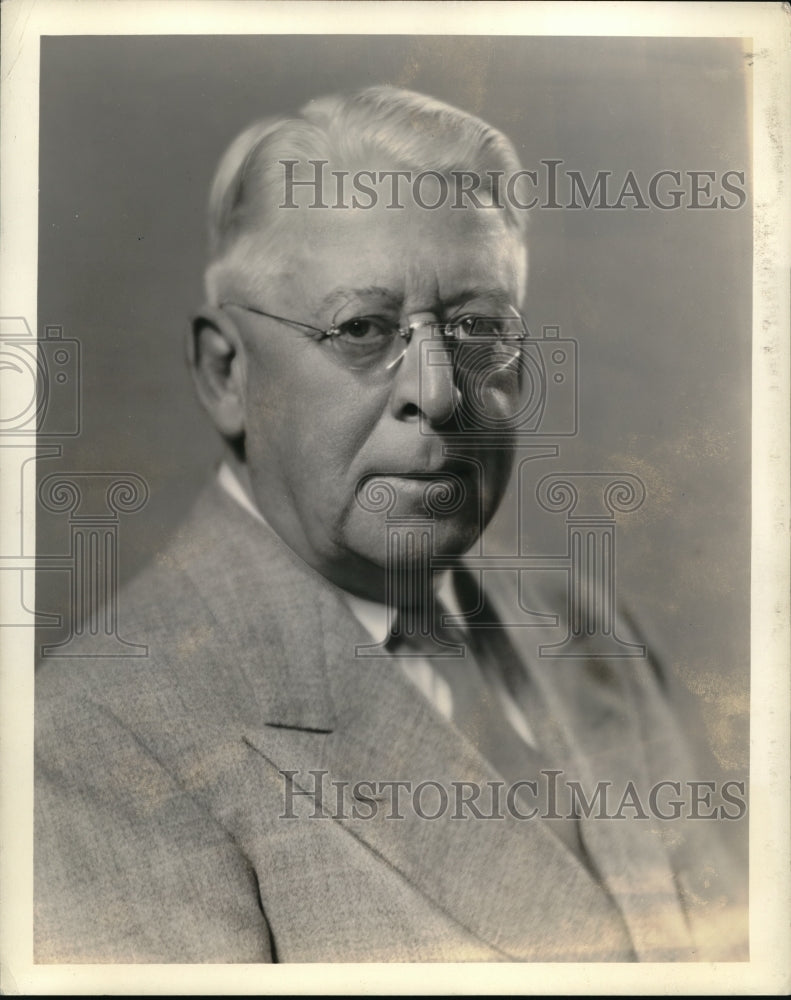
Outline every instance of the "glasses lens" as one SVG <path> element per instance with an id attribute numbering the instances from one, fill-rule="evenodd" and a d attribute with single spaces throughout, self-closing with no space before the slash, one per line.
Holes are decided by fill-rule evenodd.
<path id="1" fill-rule="evenodd" d="M 504 317 L 468 316 L 457 322 L 434 325 L 432 336 L 439 338 L 450 353 L 457 373 L 478 385 L 481 379 L 490 385 L 492 376 L 499 372 L 505 379 L 518 377 L 518 364 L 526 331 L 523 319 L 518 315 Z M 331 345 L 341 364 L 350 369 L 388 377 L 397 366 L 408 349 L 409 339 L 402 336 L 397 322 L 376 317 L 356 317 L 335 326 L 331 333 Z"/>
<path id="2" fill-rule="evenodd" d="M 524 322 L 520 316 L 498 317 L 480 317 L 466 318 L 456 327 L 454 360 L 457 372 L 467 380 L 477 385 L 483 382 L 490 383 L 492 376 L 500 372 L 514 376 L 518 375 L 518 362 L 522 349 L 522 342 L 526 335 Z"/>
<path id="3" fill-rule="evenodd" d="M 518 315 L 510 315 L 505 317 L 493 316 L 472 316 L 463 318 L 458 324 L 453 324 L 454 336 L 461 340 L 471 339 L 506 341 L 521 341 L 526 335 L 527 331 L 522 317 Z"/>

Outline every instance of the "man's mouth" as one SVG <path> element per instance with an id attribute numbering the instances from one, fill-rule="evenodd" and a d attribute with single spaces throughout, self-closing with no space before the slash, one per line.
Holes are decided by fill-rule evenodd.
<path id="1" fill-rule="evenodd" d="M 431 469 L 391 469 L 368 474 L 358 482 L 357 498 L 362 507 L 370 511 L 386 511 L 391 515 L 412 510 L 417 505 L 424 511 L 426 516 L 442 515 L 446 516 L 458 510 L 470 499 L 478 495 L 477 484 L 473 468 L 454 463 Z"/>
<path id="2" fill-rule="evenodd" d="M 392 478 L 421 480 L 446 478 L 450 480 L 457 478 L 469 478 L 475 471 L 473 465 L 469 463 L 453 461 L 445 461 L 440 464 L 425 463 L 425 465 L 417 464 L 407 465 L 399 464 L 381 467 L 366 474 L 362 479 Z"/>

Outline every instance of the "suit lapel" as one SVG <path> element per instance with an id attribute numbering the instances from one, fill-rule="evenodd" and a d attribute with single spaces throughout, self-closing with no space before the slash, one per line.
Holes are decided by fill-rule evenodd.
<path id="1" fill-rule="evenodd" d="M 457 814 L 454 782 L 467 781 L 484 790 L 478 805 L 484 815 L 492 815 L 491 785 L 500 779 L 465 738 L 429 705 L 390 658 L 356 658 L 354 646 L 370 641 L 337 592 L 326 586 L 311 596 L 316 600 L 310 627 L 321 630 L 330 703 L 335 707 L 335 730 L 306 741 L 304 729 L 270 715 L 267 726 L 246 732 L 246 738 L 275 768 L 294 770 L 312 790 L 311 770 L 327 771 L 324 787 L 330 795 L 324 806 L 348 832 L 396 870 L 436 906 L 504 958 L 527 960 L 625 959 L 631 957 L 628 938 L 616 909 L 584 868 L 541 822 L 515 819 L 508 814 L 502 791 L 500 809 L 505 818 L 478 819 L 462 808 Z M 382 783 L 409 782 L 398 809 L 393 788 Z M 374 806 L 355 798 L 355 784 L 372 782 L 356 792 L 368 799 L 378 792 Z M 313 705 L 311 718 L 329 715 Z M 412 793 L 424 782 L 423 788 L 416 805 Z"/>
<path id="2" fill-rule="evenodd" d="M 248 694 L 246 718 L 310 732 L 331 732 L 336 726 L 336 715 L 327 676 L 326 661 L 316 610 L 322 590 L 332 587 L 288 548 L 271 529 L 248 513 L 217 484 L 213 484 L 200 498 L 177 548 L 182 565 L 203 599 L 218 632 L 227 643 L 227 656 L 244 675 Z"/>

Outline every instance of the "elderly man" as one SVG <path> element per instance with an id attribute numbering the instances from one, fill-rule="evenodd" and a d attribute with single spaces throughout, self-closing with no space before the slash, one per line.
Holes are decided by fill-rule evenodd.
<path id="1" fill-rule="evenodd" d="M 197 391 L 225 443 L 225 461 L 176 537 L 122 596 L 125 629 L 150 648 L 145 659 L 85 658 L 42 668 L 37 679 L 36 957 L 39 962 L 551 961 L 670 960 L 741 956 L 741 909 L 727 885 L 728 863 L 711 823 L 671 823 L 644 809 L 658 781 L 695 778 L 654 663 L 586 657 L 584 640 L 574 655 L 540 664 L 534 652 L 547 630 L 507 628 L 517 601 L 452 562 L 474 545 L 504 496 L 512 468 L 523 390 L 525 247 L 521 215 L 498 191 L 498 180 L 520 169 L 510 142 L 479 119 L 417 94 L 375 87 L 350 97 L 311 101 L 296 118 L 261 122 L 239 136 L 220 164 L 211 195 L 207 302 L 194 319 L 188 353 Z M 601 781 L 617 790 L 610 806 L 590 802 Z M 445 197 L 459 176 L 481 179 L 473 198 L 468 185 Z M 538 592 L 527 597 L 537 611 L 559 610 Z M 423 173 L 422 187 L 392 187 Z"/>

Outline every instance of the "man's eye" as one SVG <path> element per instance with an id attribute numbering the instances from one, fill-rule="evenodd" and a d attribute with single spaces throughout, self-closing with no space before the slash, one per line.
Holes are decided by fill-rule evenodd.
<path id="1" fill-rule="evenodd" d="M 501 318 L 476 315 L 466 315 L 455 320 L 450 324 L 458 330 L 458 335 L 465 337 L 500 337 L 505 336 L 507 323 Z"/>
<path id="2" fill-rule="evenodd" d="M 469 314 L 453 320 L 447 324 L 460 339 L 473 338 L 488 338 L 501 340 L 522 339 L 524 335 L 524 328 L 522 319 L 518 316 L 508 316 L 502 317 L 487 315 Z"/>
<path id="3" fill-rule="evenodd" d="M 333 336 L 336 340 L 344 343 L 371 346 L 386 344 L 392 337 L 395 325 L 377 317 L 357 317 L 336 325 Z"/>

